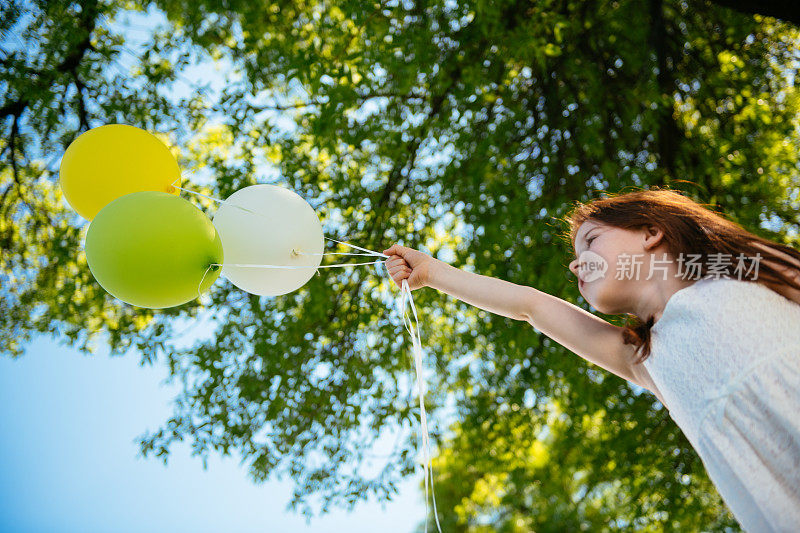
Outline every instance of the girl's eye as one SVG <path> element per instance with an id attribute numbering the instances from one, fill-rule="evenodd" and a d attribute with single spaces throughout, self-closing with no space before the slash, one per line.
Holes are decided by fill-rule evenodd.
<path id="1" fill-rule="evenodd" d="M 587 240 L 587 247 L 590 246 L 594 239 L 595 241 L 596 237 L 593 237 Z"/>

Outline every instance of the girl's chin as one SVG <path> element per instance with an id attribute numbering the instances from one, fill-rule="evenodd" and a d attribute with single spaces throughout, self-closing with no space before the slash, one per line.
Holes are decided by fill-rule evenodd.
<path id="1" fill-rule="evenodd" d="M 602 286 L 597 286 L 602 280 L 596 280 L 592 282 L 585 283 L 581 291 L 584 298 L 593 308 L 602 313 L 608 314 L 609 304 L 605 297 L 604 291 Z"/>

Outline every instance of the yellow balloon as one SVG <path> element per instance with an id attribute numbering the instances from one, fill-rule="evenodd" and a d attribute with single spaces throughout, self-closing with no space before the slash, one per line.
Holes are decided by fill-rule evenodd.
<path id="1" fill-rule="evenodd" d="M 159 191 L 178 195 L 179 190 L 172 186 L 180 183 L 180 169 L 177 162 L 165 144 L 145 130 L 128 125 L 112 124 L 94 128 L 82 134 L 71 143 L 65 152 L 60 165 L 60 184 L 67 202 L 83 217 L 90 221 L 106 205 L 115 199 L 130 193 L 142 191 Z"/>

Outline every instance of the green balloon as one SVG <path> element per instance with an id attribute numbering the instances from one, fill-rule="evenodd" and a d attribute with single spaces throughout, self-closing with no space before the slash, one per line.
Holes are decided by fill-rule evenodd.
<path id="1" fill-rule="evenodd" d="M 85 246 L 88 265 L 97 282 L 109 293 L 128 304 L 153 309 L 171 307 L 191 301 L 209 288 L 220 274 L 221 268 L 212 264 L 223 264 L 223 247 L 215 226 L 205 214 L 185 199 L 167 193 L 155 191 L 143 191 L 123 195 L 102 208 L 91 222 L 87 233 Z"/>

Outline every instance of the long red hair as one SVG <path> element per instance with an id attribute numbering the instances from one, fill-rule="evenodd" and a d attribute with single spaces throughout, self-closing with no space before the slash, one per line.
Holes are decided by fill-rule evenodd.
<path id="1" fill-rule="evenodd" d="M 575 239 L 580 224 L 590 219 L 606 225 L 632 230 L 651 225 L 659 227 L 664 233 L 664 242 L 670 255 L 675 259 L 681 254 L 698 254 L 701 260 L 699 267 L 701 278 L 707 274 L 706 260 L 709 255 L 720 253 L 736 259 L 740 253 L 749 258 L 760 257 L 756 279 L 741 275 L 743 281 L 759 282 L 773 290 L 784 285 L 800 290 L 800 269 L 788 259 L 776 254 L 773 249 L 800 260 L 800 250 L 759 237 L 715 211 L 710 204 L 700 204 L 677 191 L 666 188 L 655 187 L 650 189 L 610 195 L 584 203 L 578 202 L 564 218 L 569 226 L 567 234 L 563 236 L 575 250 Z M 650 354 L 650 330 L 654 322 L 653 314 L 644 320 L 629 314 L 623 330 L 624 343 L 636 345 L 637 363 L 645 360 Z M 715 270 L 721 277 L 738 278 L 734 273 L 735 261 L 728 267 L 717 263 Z"/>

